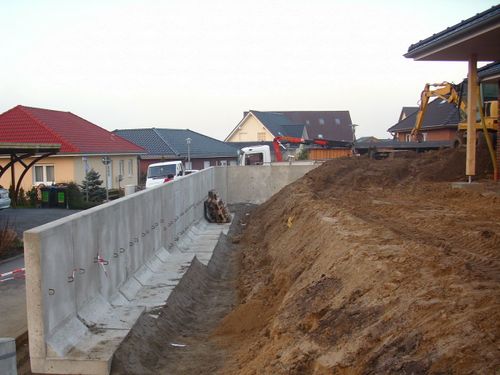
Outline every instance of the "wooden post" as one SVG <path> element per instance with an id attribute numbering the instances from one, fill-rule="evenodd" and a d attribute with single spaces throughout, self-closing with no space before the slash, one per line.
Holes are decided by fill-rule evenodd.
<path id="1" fill-rule="evenodd" d="M 497 125 L 497 142 L 496 149 L 497 165 L 498 167 L 496 176 L 494 176 L 494 180 L 498 182 L 500 179 L 500 125 Z M 499 104 L 500 104 L 500 81 L 499 79 L 497 83 L 498 87 L 498 95 L 497 99 Z M 498 117 L 498 124 L 500 124 L 500 112 L 499 110 Z"/>
<path id="2" fill-rule="evenodd" d="M 11 155 L 11 183 L 12 189 L 11 204 L 12 207 L 16 207 L 17 205 L 16 187 L 15 178 L 15 156 L 13 152 Z M 10 192 L 10 187 L 9 190 Z"/>
<path id="3" fill-rule="evenodd" d="M 476 159 L 476 129 L 475 127 L 476 123 L 477 103 L 477 56 L 471 55 L 469 59 L 468 70 L 467 102 L 467 137 L 466 160 L 466 175 L 469 176 L 469 182 L 471 181 L 471 177 L 475 175 Z"/>

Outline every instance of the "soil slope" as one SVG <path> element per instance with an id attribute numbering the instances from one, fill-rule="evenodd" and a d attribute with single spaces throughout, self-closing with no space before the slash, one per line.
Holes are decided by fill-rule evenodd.
<path id="1" fill-rule="evenodd" d="M 227 315 L 211 336 L 211 340 L 226 354 L 220 374 L 345 374 L 496 373 L 500 368 L 500 197 L 493 191 L 476 191 L 452 189 L 449 181 L 463 178 L 464 152 L 447 151 L 409 158 L 377 161 L 365 159 L 333 160 L 319 167 L 295 183 L 287 187 L 253 212 L 243 234 L 232 239 L 240 248 L 239 304 Z M 485 164 L 480 162 L 477 170 L 482 173 Z"/>

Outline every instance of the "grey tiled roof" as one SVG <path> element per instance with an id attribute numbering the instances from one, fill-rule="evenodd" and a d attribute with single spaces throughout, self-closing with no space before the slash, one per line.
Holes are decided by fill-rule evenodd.
<path id="1" fill-rule="evenodd" d="M 456 106 L 445 101 L 439 98 L 437 98 L 428 104 L 427 109 L 422 122 L 422 129 L 450 127 L 457 127 L 459 122 L 459 112 Z M 413 112 L 413 113 L 401 121 L 389 128 L 387 132 L 406 131 L 410 131 L 415 126 L 416 118 L 418 112 Z"/>
<path id="2" fill-rule="evenodd" d="M 284 111 L 264 112 L 252 110 L 250 112 L 254 114 L 266 127 L 274 136 L 283 136 L 304 137 L 308 139 L 313 139 L 320 138 L 337 141 L 352 141 L 353 137 L 351 124 L 352 124 L 349 111 Z"/>
<path id="3" fill-rule="evenodd" d="M 478 76 L 481 80 L 482 79 L 496 75 L 500 75 L 500 62 L 496 61 L 496 62 L 491 63 L 483 67 L 478 69 Z"/>
<path id="4" fill-rule="evenodd" d="M 413 113 L 417 111 L 418 111 L 419 107 L 409 106 L 404 106 L 402 109 L 399 119 L 400 122 L 402 119 L 407 117 Z"/>
<path id="5" fill-rule="evenodd" d="M 264 112 L 252 110 L 250 112 L 257 117 L 260 122 L 275 136 L 281 136 L 302 137 L 304 126 L 304 124 L 294 123 L 287 117 L 283 113 L 277 112 Z"/>
<path id="6" fill-rule="evenodd" d="M 193 131 L 186 129 L 171 129 L 149 128 L 142 129 L 123 129 L 115 130 L 114 133 L 142 147 L 148 152 L 148 156 L 158 156 L 166 158 L 186 158 L 188 153 L 187 138 L 191 138 L 190 149 L 190 157 L 192 158 L 237 157 L 237 149 L 229 144 Z"/>
<path id="7" fill-rule="evenodd" d="M 405 57 L 411 57 L 416 53 L 429 47 L 434 46 L 441 42 L 460 35 L 471 32 L 478 27 L 500 19 L 500 5 L 496 5 L 480 13 L 446 29 L 429 37 L 414 44 L 411 44 Z"/>

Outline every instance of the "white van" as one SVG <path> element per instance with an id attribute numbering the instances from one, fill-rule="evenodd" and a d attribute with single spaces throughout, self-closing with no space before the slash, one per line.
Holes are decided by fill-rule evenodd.
<path id="1" fill-rule="evenodd" d="M 169 162 L 165 162 L 155 163 L 148 166 L 146 184 L 146 188 L 148 188 L 159 185 L 163 183 L 184 175 L 184 167 L 182 161 L 173 161 Z"/>

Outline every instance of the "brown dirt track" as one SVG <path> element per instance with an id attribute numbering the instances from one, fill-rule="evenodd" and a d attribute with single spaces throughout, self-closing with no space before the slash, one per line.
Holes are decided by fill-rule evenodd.
<path id="1" fill-rule="evenodd" d="M 198 303 L 182 307 L 192 312 L 186 321 L 169 303 L 158 319 L 144 319 L 126 340 L 114 363 L 114 373 L 269 374 L 499 374 L 500 369 L 500 197 L 497 184 L 485 182 L 479 191 L 452 189 L 449 182 L 463 178 L 463 151 L 444 151 L 410 158 L 375 161 L 361 158 L 329 161 L 285 189 L 251 212 L 248 223 L 235 222 L 243 232 L 233 230 L 230 234 L 233 250 L 227 254 L 228 264 L 220 279 L 213 273 L 199 285 L 209 285 L 208 290 L 224 290 L 224 297 L 199 295 Z M 167 343 L 180 341 L 190 344 L 184 349 L 172 348 Z M 139 351 L 131 366 L 127 362 L 133 350 Z M 147 343 L 154 336 L 154 350 L 148 350 Z M 485 169 L 484 158 L 477 168 L 482 173 Z M 166 334 L 157 327 L 169 327 Z M 230 293 L 235 286 L 238 294 Z"/>

